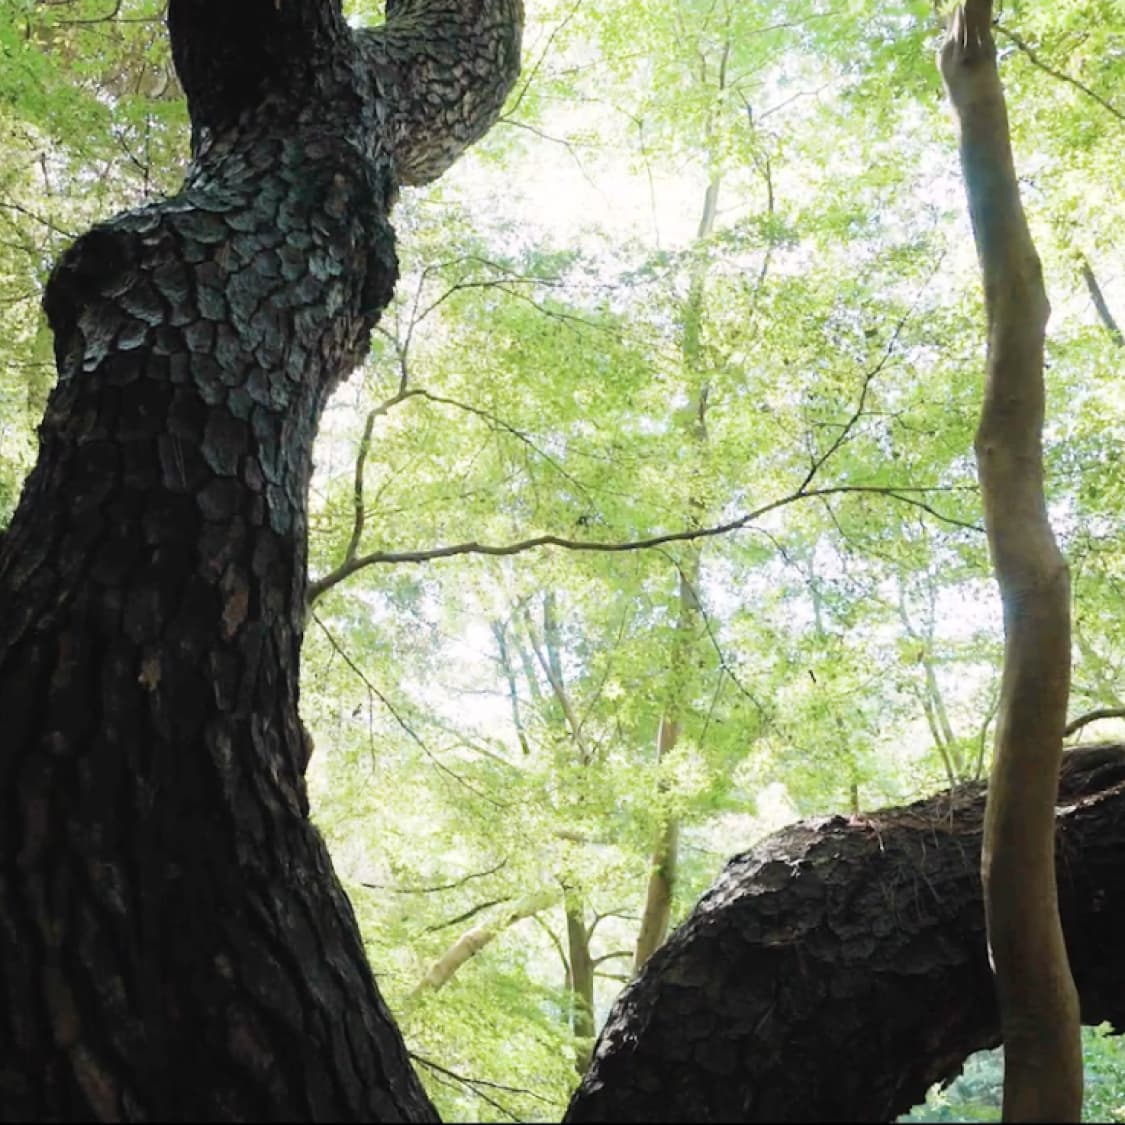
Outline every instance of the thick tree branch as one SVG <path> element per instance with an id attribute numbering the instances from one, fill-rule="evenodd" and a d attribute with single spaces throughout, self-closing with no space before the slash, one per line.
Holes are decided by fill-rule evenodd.
<path id="1" fill-rule="evenodd" d="M 505 930 L 520 921 L 538 914 L 553 904 L 560 897 L 557 889 L 531 893 L 493 921 L 476 926 L 462 934 L 442 955 L 433 962 L 411 995 L 411 1000 L 415 1001 L 425 993 L 440 990 L 460 968 Z"/>
<path id="2" fill-rule="evenodd" d="M 341 49 L 349 34 L 337 0 L 169 0 L 167 19 L 175 68 L 187 98 L 196 145 L 238 122 L 244 113 L 290 118 L 323 98 L 348 80 L 326 61 Z"/>
<path id="3" fill-rule="evenodd" d="M 361 58 L 366 63 L 387 114 L 385 134 L 394 159 L 397 183 L 420 186 L 437 178 L 497 120 L 506 97 L 519 74 L 523 21 L 523 0 L 387 0 L 387 23 L 376 29 L 357 32 L 356 39 Z"/>
<path id="4" fill-rule="evenodd" d="M 603 1030 L 591 1066 L 569 1108 L 566 1121 L 890 1121 L 923 1099 L 931 1084 L 952 1077 L 969 1054 L 999 1042 L 1000 1026 L 988 961 L 979 862 L 984 806 L 984 786 L 972 783 L 909 806 L 875 811 L 858 820 L 839 816 L 795 823 L 731 860 L 715 884 L 619 998 Z M 1061 904 L 1086 1021 L 1125 1027 L 1125 965 L 1120 938 L 1125 919 L 1120 873 L 1125 869 L 1125 746 L 1105 744 L 1066 752 L 1062 770 L 1057 825 Z"/>

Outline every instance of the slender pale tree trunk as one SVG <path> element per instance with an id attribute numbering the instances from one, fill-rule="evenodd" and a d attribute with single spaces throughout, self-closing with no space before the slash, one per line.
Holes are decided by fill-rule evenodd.
<path id="1" fill-rule="evenodd" d="M 850 733 L 841 713 L 840 707 L 835 700 L 830 700 L 828 705 L 839 742 L 839 748 L 847 772 L 846 789 L 849 810 L 854 817 L 861 814 L 859 766 Z M 833 642 L 825 624 L 820 580 L 816 573 L 813 559 L 810 554 L 805 574 L 813 609 L 814 633 L 819 644 L 827 645 Z"/>
<path id="2" fill-rule="evenodd" d="M 1092 302 L 1097 312 L 1100 322 L 1114 343 L 1119 347 L 1125 346 L 1125 338 L 1106 301 L 1099 283 L 1088 260 L 1084 256 L 1080 256 L 1080 266 L 1083 279 Z"/>
<path id="3" fill-rule="evenodd" d="M 983 277 L 988 327 L 987 374 L 982 415 L 975 444 L 990 549 L 1004 607 L 1005 647 L 1000 706 L 984 830 L 982 866 L 989 944 L 994 965 L 1005 1052 L 1004 1119 L 1016 1121 L 1079 1120 L 1083 1082 L 1078 1003 L 1058 913 L 1054 847 L 1054 812 L 1069 689 L 1070 635 L 1068 571 L 1049 525 L 1044 496 L 1041 436 L 1044 409 L 1043 350 L 1048 307 L 1040 265 L 1020 202 L 991 27 L 991 0 L 971 0 L 955 11 L 940 57 L 941 70 L 960 124 L 960 149 L 972 223 Z"/>
<path id="4" fill-rule="evenodd" d="M 956 786 L 964 767 L 957 749 L 957 739 L 949 718 L 943 695 L 938 681 L 934 658 L 934 597 L 931 583 L 928 613 L 924 633 L 916 630 L 907 610 L 904 592 L 900 586 L 898 607 L 900 619 L 908 636 L 921 646 L 918 658 L 924 672 L 924 685 L 917 689 L 916 694 L 921 704 L 934 744 L 942 760 L 950 787 Z"/>

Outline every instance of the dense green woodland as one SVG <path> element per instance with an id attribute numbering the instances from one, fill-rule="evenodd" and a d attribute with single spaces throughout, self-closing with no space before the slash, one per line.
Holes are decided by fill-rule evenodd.
<path id="1" fill-rule="evenodd" d="M 434 186 L 405 190 L 394 214 L 402 276 L 367 360 L 331 400 L 315 451 L 301 709 L 315 746 L 308 771 L 313 811 L 354 905 L 377 979 L 435 1104 L 449 1120 L 558 1120 L 613 998 L 734 853 L 801 816 L 863 813 L 987 774 L 1002 638 L 972 457 L 984 347 L 980 288 L 950 116 L 932 58 L 943 25 L 927 0 L 528 0 L 522 75 L 496 128 Z M 1021 185 L 1050 296 L 1046 441 L 1050 516 L 1072 570 L 1074 631 L 1072 718 L 1110 713 L 1076 728 L 1072 742 L 1125 734 L 1125 362 L 1125 1 L 1006 0 L 996 29 Z M 57 255 L 95 220 L 177 188 L 187 157 L 187 115 L 169 57 L 160 0 L 5 0 L 0 18 L 0 528 L 15 508 L 55 369 L 40 299 Z M 1103 1028 L 1086 1039 L 1088 1119 L 1125 1121 L 1125 1056 Z M 996 1116 L 996 1062 L 978 1061 L 913 1120 Z M 354 24 L 383 18 L 375 0 L 343 0 Z"/>

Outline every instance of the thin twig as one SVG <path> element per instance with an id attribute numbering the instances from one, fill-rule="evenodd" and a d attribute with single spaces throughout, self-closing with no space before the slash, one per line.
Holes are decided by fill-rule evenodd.
<path id="1" fill-rule="evenodd" d="M 946 524 L 977 532 L 983 531 L 980 526 L 940 512 L 924 501 L 917 498 L 917 494 L 952 491 L 946 487 L 932 487 L 841 485 L 815 489 L 803 488 L 761 506 L 737 518 L 717 525 L 655 535 L 628 541 L 596 541 L 578 540 L 551 534 L 536 536 L 506 544 L 485 544 L 473 541 L 410 551 L 377 551 L 358 557 L 349 564 L 344 564 L 308 585 L 308 600 L 311 605 L 328 590 L 359 570 L 375 564 L 395 564 L 420 563 L 466 555 L 509 557 L 542 547 L 552 547 L 579 552 L 620 553 L 643 550 L 675 542 L 687 542 L 719 536 L 746 528 L 754 521 L 771 512 L 803 499 L 851 494 L 884 496 L 917 508 Z"/>
<path id="2" fill-rule="evenodd" d="M 384 694 L 376 687 L 359 667 L 316 613 L 312 612 L 312 618 L 322 631 L 335 651 L 365 686 L 369 694 L 380 701 L 398 725 L 423 752 L 435 767 L 481 799 L 498 808 L 507 808 L 506 804 L 492 798 L 464 779 L 440 760 L 413 728 L 400 714 L 398 710 Z"/>
<path id="3" fill-rule="evenodd" d="M 1089 97 L 1120 121 L 1125 122 L 1125 114 L 1104 98 L 1076 79 L 1042 61 L 1034 49 L 1016 33 L 996 23 L 994 30 L 1008 40 L 1024 54 L 1032 65 L 1058 80 L 1070 85 Z"/>
<path id="4" fill-rule="evenodd" d="M 400 888 L 387 885 L 361 881 L 360 885 L 368 889 L 382 890 L 397 894 L 428 894 L 461 888 L 470 881 L 490 876 L 500 871 L 507 865 L 508 860 L 506 856 L 497 864 L 485 870 L 477 872 L 472 872 L 452 882 L 424 887 L 412 888 Z"/>

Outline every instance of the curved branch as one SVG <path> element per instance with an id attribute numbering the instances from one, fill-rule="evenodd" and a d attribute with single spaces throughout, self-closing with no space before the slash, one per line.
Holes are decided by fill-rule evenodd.
<path id="1" fill-rule="evenodd" d="M 1077 717 L 1068 723 L 1063 732 L 1063 737 L 1070 737 L 1087 725 L 1093 722 L 1106 719 L 1125 718 L 1125 708 L 1103 708 L 1093 710 Z"/>
<path id="2" fill-rule="evenodd" d="M 717 881 L 616 1003 L 599 1040 L 593 1062 L 569 1107 L 566 1121 L 890 1121 L 923 1099 L 931 1084 L 953 1076 L 969 1053 L 998 1043 L 1000 1026 L 987 952 L 979 864 L 985 787 L 972 783 L 906 807 L 881 810 L 858 818 L 822 818 L 791 825 L 731 860 Z M 1119 935 L 1125 923 L 1125 897 L 1119 892 L 1125 863 L 1125 745 L 1105 744 L 1066 752 L 1063 759 L 1057 827 L 1061 906 L 1086 1022 L 1125 1026 L 1125 957 Z"/>
<path id="3" fill-rule="evenodd" d="M 1025 55 L 1031 64 L 1053 78 L 1070 85 L 1095 102 L 1120 121 L 1125 122 L 1125 113 L 1094 91 L 1076 79 L 1042 61 L 1035 50 L 1015 32 L 999 24 L 994 24 L 995 31 L 1010 42 Z"/>
<path id="4" fill-rule="evenodd" d="M 437 178 L 496 121 L 519 72 L 523 24 L 523 0 L 387 0 L 387 22 L 379 28 L 356 32 L 356 44 L 387 113 L 385 136 L 395 162 L 396 180 L 403 185 L 422 185 Z"/>
<path id="5" fill-rule="evenodd" d="M 817 489 L 803 488 L 763 505 L 732 520 L 715 525 L 623 541 L 600 541 L 578 540 L 551 534 L 536 536 L 506 544 L 484 544 L 474 541 L 409 551 L 375 551 L 342 563 L 319 579 L 310 581 L 307 588 L 309 605 L 313 604 L 328 591 L 361 569 L 378 564 L 420 563 L 466 555 L 507 557 L 544 547 L 552 547 L 579 552 L 618 553 L 644 550 L 675 542 L 687 542 L 723 535 L 749 527 L 756 520 L 768 513 L 802 499 L 840 495 L 870 495 L 886 497 L 919 509 L 949 525 L 980 533 L 981 527 L 940 512 L 914 494 L 951 491 L 944 487 L 929 488 L 864 485 L 840 485 Z"/>

